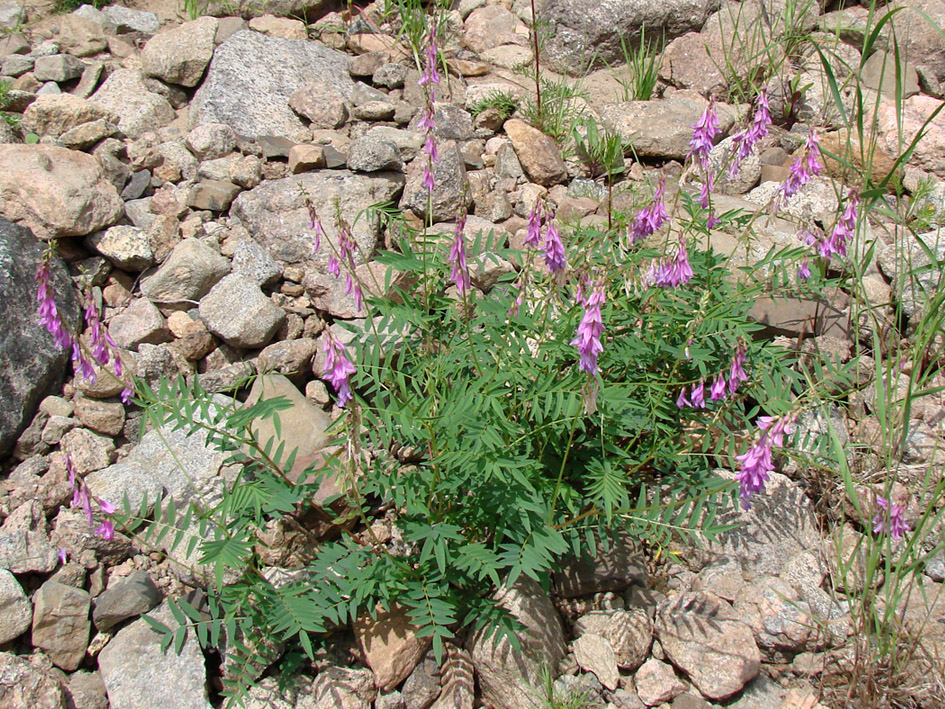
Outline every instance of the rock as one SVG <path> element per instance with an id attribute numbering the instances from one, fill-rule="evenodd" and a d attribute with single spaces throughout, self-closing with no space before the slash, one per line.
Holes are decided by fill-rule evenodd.
<path id="1" fill-rule="evenodd" d="M 863 86 L 880 92 L 889 98 L 895 99 L 897 89 L 896 74 L 896 59 L 891 52 L 877 51 L 870 56 L 862 65 L 859 75 Z M 919 87 L 918 76 L 914 67 L 907 61 L 900 61 L 900 89 L 902 98 L 906 99 L 919 93 Z"/>
<path id="2" fill-rule="evenodd" d="M 64 147 L 77 150 L 83 150 L 89 148 L 104 138 L 113 134 L 115 127 L 110 125 L 103 119 L 98 119 L 78 126 L 67 131 L 60 136 L 59 141 Z"/>
<path id="3" fill-rule="evenodd" d="M 889 10 L 899 10 L 895 16 L 896 36 L 903 59 L 915 65 L 922 65 L 928 67 L 939 81 L 945 80 L 945 60 L 940 56 L 945 46 L 945 40 L 935 28 L 940 27 L 945 20 L 945 4 L 940 0 L 919 0 L 907 2 L 900 0 L 890 4 Z M 878 45 L 885 45 L 885 41 L 881 39 Z"/>
<path id="4" fill-rule="evenodd" d="M 0 656 L 0 704 L 7 709 L 60 709 L 66 705 L 62 687 L 59 680 L 54 673 L 42 667 L 38 657 L 20 656 L 4 652 Z"/>
<path id="5" fill-rule="evenodd" d="M 187 134 L 186 145 L 200 161 L 224 157 L 232 152 L 236 145 L 236 134 L 230 126 L 220 123 L 205 123 L 197 126 Z"/>
<path id="6" fill-rule="evenodd" d="M 717 516 L 718 523 L 737 525 L 732 529 L 722 533 L 707 543 L 706 550 L 711 557 L 729 557 L 738 560 L 746 579 L 750 581 L 757 576 L 777 576 L 795 555 L 819 549 L 820 537 L 812 505 L 799 485 L 778 473 L 771 473 L 765 491 L 753 497 L 751 509 L 729 508 Z M 734 473 L 718 471 L 720 477 L 734 480 Z"/>
<path id="7" fill-rule="evenodd" d="M 167 328 L 165 320 L 158 309 L 148 300 L 144 298 L 136 298 L 127 307 L 111 318 L 107 329 L 119 348 L 130 350 L 137 350 L 138 346 L 144 343 L 157 344 L 170 341 L 170 333 Z"/>
<path id="8" fill-rule="evenodd" d="M 231 215 L 238 217 L 254 238 L 282 268 L 293 266 L 327 273 L 329 255 L 337 248 L 337 232 L 334 225 L 335 201 L 339 201 L 342 217 L 351 227 L 353 238 L 357 246 L 354 257 L 356 267 L 375 252 L 380 231 L 378 221 L 363 216 L 357 218 L 364 208 L 376 203 L 393 201 L 403 183 L 403 177 L 395 174 L 362 175 L 343 170 L 306 173 L 283 179 L 267 181 L 250 191 L 241 193 L 232 204 Z M 311 228 L 306 199 L 310 200 L 321 220 L 329 244 L 323 242 L 318 253 L 314 253 L 315 232 Z"/>
<path id="9" fill-rule="evenodd" d="M 561 622 L 550 599 L 535 582 L 522 576 L 511 588 L 501 588 L 497 595 L 499 603 L 525 628 L 518 633 L 521 652 L 514 651 L 506 638 L 497 643 L 494 636 L 486 638 L 484 629 L 474 633 L 469 640 L 470 652 L 478 677 L 483 699 L 497 706 L 512 709 L 540 706 L 539 696 L 533 688 L 539 686 L 541 669 L 545 667 L 555 667 L 565 654 Z"/>
<path id="10" fill-rule="evenodd" d="M 371 669 L 374 675 L 374 684 L 383 692 L 389 692 L 408 677 L 426 652 L 431 642 L 431 637 L 417 638 L 416 631 L 405 611 L 401 609 L 390 611 L 379 610 L 376 618 L 362 617 L 354 624 L 354 632 L 365 658 L 365 662 Z"/>
<path id="11" fill-rule="evenodd" d="M 565 181 L 567 177 L 567 169 L 562 159 L 560 150 L 552 139 L 519 119 L 512 119 L 505 122 L 505 130 L 526 173 L 532 181 L 547 187 Z"/>
<path id="12" fill-rule="evenodd" d="M 893 101 L 887 99 L 880 102 L 876 114 L 878 125 L 878 144 L 889 155 L 898 155 L 902 148 L 910 143 L 921 129 L 924 133 L 922 138 L 917 144 L 908 163 L 945 178 L 945 111 L 941 112 L 926 126 L 925 122 L 943 102 L 925 95 L 917 95 L 902 101 L 900 124 L 900 112 Z M 888 130 L 897 130 L 896 135 L 889 135 Z"/>
<path id="13" fill-rule="evenodd" d="M 461 210 L 465 210 L 471 203 L 464 162 L 454 141 L 445 141 L 439 145 L 439 162 L 433 166 L 434 187 L 431 200 L 427 189 L 423 184 L 423 174 L 429 158 L 425 155 L 421 155 L 411 162 L 407 171 L 407 181 L 399 206 L 408 208 L 422 218 L 438 222 L 454 220 Z"/>
<path id="14" fill-rule="evenodd" d="M 701 29 L 710 13 L 718 5 L 702 0 L 667 0 L 663 2 L 637 2 L 597 3 L 590 0 L 547 0 L 541 7 L 538 20 L 550 31 L 543 48 L 543 56 L 549 68 L 567 74 L 580 75 L 588 69 L 619 64 L 623 58 L 621 40 L 627 41 L 632 48 L 638 46 L 643 26 L 648 38 L 661 36 L 669 40 L 690 31 Z"/>
<path id="15" fill-rule="evenodd" d="M 173 108 L 166 98 L 150 91 L 141 72 L 130 69 L 118 69 L 111 74 L 97 91 L 88 99 L 118 117 L 118 127 L 126 136 L 135 137 L 149 131 L 157 131 L 175 119 L 176 115 Z"/>
<path id="16" fill-rule="evenodd" d="M 663 602 L 658 606 L 655 624 L 656 632 L 664 651 L 670 662 L 685 672 L 704 696 L 711 700 L 726 699 L 739 691 L 760 672 L 761 656 L 749 626 L 742 622 L 728 603 L 710 594 L 688 592 Z"/>
<path id="17" fill-rule="evenodd" d="M 326 166 L 325 152 L 323 146 L 309 145 L 295 145 L 290 149 L 288 159 L 289 170 L 292 174 L 296 174 L 319 168 Z"/>
<path id="18" fill-rule="evenodd" d="M 298 377 L 308 370 L 316 349 L 315 339 L 293 339 L 280 341 L 269 345 L 260 352 L 257 361 L 257 370 L 262 373 L 267 372 L 278 373 L 290 378 Z"/>
<path id="19" fill-rule="evenodd" d="M 597 555 L 593 559 L 585 555 L 579 558 L 569 555 L 564 558 L 553 576 L 555 588 L 559 595 L 569 598 L 607 591 L 621 591 L 632 585 L 647 586 L 647 578 L 645 561 L 637 544 L 626 536 L 615 539 L 602 540 L 597 548 Z"/>
<path id="20" fill-rule="evenodd" d="M 309 133 L 289 107 L 288 100 L 296 90 L 309 84 L 312 76 L 320 76 L 347 98 L 353 89 L 353 83 L 347 70 L 348 57 L 314 42 L 276 38 L 249 31 L 241 31 L 232 35 L 216 49 L 206 78 L 194 97 L 191 107 L 191 121 L 194 126 L 208 122 L 226 123 L 238 133 L 251 139 L 261 135 L 278 135 L 300 142 L 308 140 Z"/>
<path id="21" fill-rule="evenodd" d="M 384 63 L 373 72 L 372 83 L 376 86 L 382 86 L 392 89 L 403 88 L 407 75 L 407 67 L 401 64 L 393 63 Z"/>
<path id="22" fill-rule="evenodd" d="M 127 498 L 128 508 L 134 513 L 140 510 L 142 502 L 147 498 L 148 502 L 147 510 L 151 508 L 164 489 L 159 479 L 149 473 L 147 468 L 137 461 L 127 459 L 91 473 L 85 479 L 90 490 L 96 497 L 114 504 L 119 510 L 123 510 L 125 497 Z"/>
<path id="23" fill-rule="evenodd" d="M 107 45 L 106 38 L 101 24 L 89 19 L 72 14 L 61 16 L 59 23 L 59 45 L 64 52 L 78 57 L 90 56 L 104 51 Z"/>
<path id="24" fill-rule="evenodd" d="M 277 263 L 273 260 L 262 246 L 249 238 L 238 243 L 234 249 L 232 263 L 232 273 L 240 275 L 255 283 L 262 288 L 272 285 L 279 281 L 282 276 L 282 270 Z"/>
<path id="25" fill-rule="evenodd" d="M 182 240 L 167 259 L 156 272 L 141 282 L 141 293 L 154 303 L 171 303 L 183 301 L 199 301 L 230 269 L 230 263 L 203 242 L 193 238 Z"/>
<path id="26" fill-rule="evenodd" d="M 824 643 L 823 634 L 819 632 L 815 615 L 790 584 L 777 578 L 761 577 L 752 584 L 742 588 L 734 604 L 735 611 L 752 629 L 756 642 L 768 661 L 786 662 L 802 651 L 821 649 Z"/>
<path id="27" fill-rule="evenodd" d="M 348 120 L 349 110 L 345 93 L 328 80 L 316 78 L 314 82 L 306 84 L 292 93 L 289 98 L 289 105 L 292 110 L 309 120 L 313 128 L 320 129 L 338 129 Z"/>
<path id="28" fill-rule="evenodd" d="M 158 605 L 162 599 L 162 593 L 155 585 L 146 571 L 140 570 L 111 586 L 95 599 L 92 617 L 97 630 L 106 631 L 126 619 L 138 616 L 149 611 Z"/>
<path id="29" fill-rule="evenodd" d="M 715 174 L 714 191 L 728 195 L 739 195 L 744 194 L 753 188 L 758 182 L 761 175 L 761 164 L 757 152 L 753 152 L 740 162 L 738 170 L 734 177 L 730 177 L 728 169 L 735 145 L 733 137 L 727 137 L 718 143 L 709 153 L 709 169 Z"/>
<path id="30" fill-rule="evenodd" d="M 689 142 L 692 136 L 692 126 L 701 118 L 707 102 L 693 92 L 678 92 L 671 97 L 657 101 L 631 101 L 605 106 L 601 114 L 602 121 L 607 128 L 620 136 L 641 157 L 654 157 L 684 160 L 689 150 Z M 723 104 L 718 104 L 716 110 L 723 136 L 734 126 L 735 112 Z"/>
<path id="31" fill-rule="evenodd" d="M 312 405 L 286 377 L 275 374 L 263 374 L 254 381 L 246 405 L 251 405 L 262 399 L 285 397 L 291 406 L 279 412 L 281 427 L 279 437 L 271 419 L 257 419 L 251 428 L 263 446 L 273 439 L 273 451 L 284 441 L 286 447 L 285 454 L 286 458 L 294 450 L 296 454 L 294 466 L 285 473 L 293 481 L 298 482 L 307 468 L 317 465 L 321 459 L 319 452 L 327 445 L 329 438 L 326 432 L 330 424 L 330 419 L 324 411 Z M 320 487 L 319 494 L 333 485 L 331 480 L 325 479 Z"/>
<path id="32" fill-rule="evenodd" d="M 306 706 L 315 709 L 369 709 L 376 696 L 373 679 L 370 670 L 344 668 L 329 666 L 319 671 L 311 687 L 310 696 L 314 703 L 306 702 Z"/>
<path id="33" fill-rule="evenodd" d="M 31 421 L 39 403 L 47 394 L 58 390 L 64 376 L 68 353 L 56 347 L 50 334 L 36 323 L 36 288 L 35 276 L 42 254 L 42 245 L 25 229 L 0 218 L 0 300 L 4 305 L 0 325 L 0 357 L 4 363 L 0 376 L 0 457 L 8 454 L 24 427 Z M 80 323 L 79 307 L 68 272 L 61 258 L 53 254 L 50 264 L 50 291 L 56 295 L 58 312 L 67 326 L 74 328 Z"/>
<path id="34" fill-rule="evenodd" d="M 138 10 L 118 5 L 107 5 L 101 8 L 106 18 L 113 24 L 118 33 L 139 32 L 143 34 L 155 34 L 160 28 L 160 21 L 155 13 Z"/>
<path id="35" fill-rule="evenodd" d="M 255 31 L 269 36 L 289 39 L 304 40 L 308 40 L 306 25 L 302 21 L 282 17 L 278 17 L 271 15 L 265 15 L 251 19 L 248 24 L 249 28 Z"/>
<path id="36" fill-rule="evenodd" d="M 591 633 L 585 633 L 575 640 L 572 646 L 575 659 L 582 670 L 593 673 L 600 681 L 603 686 L 612 691 L 619 687 L 619 674 L 615 655 L 610 643 L 604 637 Z"/>
<path id="37" fill-rule="evenodd" d="M 653 624 L 646 612 L 638 608 L 632 608 L 628 610 L 593 611 L 580 617 L 575 624 L 574 632 L 580 636 L 586 633 L 597 635 L 607 640 L 615 653 L 616 663 L 621 669 L 634 670 L 639 667 L 649 654 L 653 637 Z"/>
<path id="38" fill-rule="evenodd" d="M 112 439 L 81 428 L 76 428 L 64 434 L 61 441 L 60 446 L 63 453 L 69 455 L 77 472 L 81 475 L 107 467 L 115 459 L 115 445 Z"/>
<path id="39" fill-rule="evenodd" d="M 365 121 L 373 122 L 380 121 L 389 121 L 393 119 L 397 109 L 397 105 L 393 102 L 388 100 L 373 100 L 361 103 L 355 106 L 352 111 L 355 118 Z"/>
<path id="40" fill-rule="evenodd" d="M 108 709 L 108 704 L 105 687 L 99 672 L 93 672 L 79 671 L 68 676 L 66 687 L 67 694 L 71 700 L 73 706 L 85 709 Z"/>
<path id="41" fill-rule="evenodd" d="M 90 622 L 89 617 L 91 599 L 88 592 L 50 580 L 44 583 L 35 594 L 32 627 L 32 644 L 44 650 L 55 665 L 66 671 L 72 671 L 78 668 L 84 658 L 89 641 Z"/>
<path id="42" fill-rule="evenodd" d="M 99 666 L 106 688 L 111 709 L 151 709 L 158 706 L 172 706 L 176 709 L 210 709 L 206 684 L 206 673 L 204 657 L 196 640 L 189 631 L 179 654 L 175 652 L 164 653 L 161 648 L 161 636 L 142 618 L 119 631 L 99 654 Z M 149 615 L 172 629 L 178 627 L 166 602 Z"/>
<path id="43" fill-rule="evenodd" d="M 669 701 L 686 691 L 687 686 L 677 678 L 671 666 L 659 660 L 651 658 L 644 663 L 637 671 L 634 677 L 634 683 L 640 700 L 647 706 L 656 706 Z"/>
<path id="44" fill-rule="evenodd" d="M 73 56 L 68 54 L 41 56 L 36 58 L 33 69 L 34 78 L 40 81 L 51 81 L 59 83 L 68 81 L 80 77 L 84 69 L 83 63 Z"/>
<path id="45" fill-rule="evenodd" d="M 690 32 L 672 40 L 664 49 L 660 69 L 660 78 L 667 83 L 678 88 L 693 90 L 704 96 L 711 96 L 718 99 L 724 99 L 728 82 L 722 70 L 713 60 L 713 56 L 719 56 L 722 52 L 721 44 L 711 47 L 712 55 L 707 47 L 708 36 L 697 32 Z"/>
<path id="46" fill-rule="evenodd" d="M 489 49 L 509 44 L 526 45 L 529 39 L 528 27 L 509 10 L 505 7 L 500 5 L 487 5 L 472 12 L 466 20 L 464 24 L 463 42 L 474 51 L 480 54 Z"/>
<path id="47" fill-rule="evenodd" d="M 81 236 L 113 224 L 123 212 L 123 204 L 114 187 L 108 182 L 98 161 L 88 154 L 48 145 L 0 145 L 0 214 L 10 220 L 19 222 L 31 229 L 38 238 L 49 239 L 70 236 Z"/>
<path id="48" fill-rule="evenodd" d="M 5 520 L 0 530 L 0 567 L 16 574 L 31 572 L 48 573 L 55 569 L 58 563 L 57 551 L 50 543 L 46 530 L 45 516 L 41 502 L 34 498 L 16 508 Z"/>
<path id="49" fill-rule="evenodd" d="M 866 169 L 870 172 L 874 182 L 878 184 L 895 169 L 895 161 L 881 149 L 870 150 L 868 146 L 864 147 L 857 136 L 843 131 L 836 131 L 819 136 L 825 169 L 828 175 L 842 181 L 850 180 L 854 174 L 863 174 Z M 869 165 L 865 164 L 863 159 L 868 156 Z M 830 155 L 839 156 L 839 160 Z"/>
<path id="50" fill-rule="evenodd" d="M 32 606 L 19 583 L 10 571 L 0 567 L 0 644 L 4 644 L 13 640 L 30 628 L 32 617 Z"/>
<path id="51" fill-rule="evenodd" d="M 219 21 L 213 17 L 206 16 L 179 25 L 155 35 L 145 45 L 141 53 L 142 68 L 147 75 L 156 77 L 169 83 L 189 87 L 197 86 L 214 53 L 214 39 Z"/>
<path id="52" fill-rule="evenodd" d="M 385 170 L 403 171 L 403 165 L 398 148 L 392 143 L 366 135 L 366 136 L 353 140 L 349 149 L 347 163 L 349 169 L 362 172 L 375 172 Z"/>
<path id="53" fill-rule="evenodd" d="M 266 297 L 254 282 L 238 274 L 230 274 L 219 281 L 201 300 L 199 308 L 200 317 L 210 332 L 224 340 L 233 347 L 240 349 L 262 348 L 271 339 L 285 318 L 285 312 Z"/>
<path id="54" fill-rule="evenodd" d="M 107 259 L 118 268 L 126 271 L 139 272 L 145 270 L 153 264 L 154 260 L 147 233 L 143 230 L 133 226 L 119 225 L 110 228 L 103 232 L 92 234 L 87 241 L 89 246 Z"/>
<path id="55" fill-rule="evenodd" d="M 192 187 L 187 196 L 187 205 L 195 209 L 221 212 L 227 210 L 235 197 L 241 192 L 241 187 L 226 181 L 206 180 L 200 182 Z"/>

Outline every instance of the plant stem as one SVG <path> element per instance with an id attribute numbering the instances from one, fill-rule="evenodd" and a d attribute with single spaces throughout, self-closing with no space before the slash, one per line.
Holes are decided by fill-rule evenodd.
<path id="1" fill-rule="evenodd" d="M 541 120 L 541 99 L 540 76 L 539 43 L 537 29 L 537 19 L 534 0 L 530 0 L 532 19 L 532 31 L 534 50 L 535 74 L 536 98 L 536 110 L 539 124 Z"/>

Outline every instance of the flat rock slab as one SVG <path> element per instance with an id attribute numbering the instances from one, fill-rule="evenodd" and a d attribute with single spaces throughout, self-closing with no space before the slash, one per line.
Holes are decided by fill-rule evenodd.
<path id="1" fill-rule="evenodd" d="M 404 185 L 404 176 L 397 173 L 356 174 L 345 170 L 333 170 L 308 173 L 262 183 L 254 189 L 240 194 L 233 203 L 231 214 L 238 217 L 257 241 L 281 267 L 295 266 L 327 273 L 329 256 L 338 250 L 338 233 L 334 221 L 336 201 L 342 217 L 351 227 L 353 239 L 357 247 L 354 256 L 355 267 L 373 256 L 380 233 L 379 222 L 360 213 L 371 204 L 393 201 Z M 318 252 L 314 252 L 315 236 L 306 201 L 312 204 L 320 219 L 330 244 L 322 243 Z"/>
<path id="2" fill-rule="evenodd" d="M 265 135 L 281 136 L 298 142 L 306 142 L 310 136 L 309 131 L 288 105 L 289 98 L 297 90 L 310 83 L 312 75 L 322 77 L 347 99 L 355 85 L 348 72 L 349 57 L 316 42 L 272 37 L 246 30 L 235 33 L 216 48 L 206 76 L 191 105 L 191 121 L 193 126 L 208 122 L 225 123 L 238 133 L 251 139 Z"/>
<path id="3" fill-rule="evenodd" d="M 688 675 L 700 692 L 710 700 L 724 699 L 738 692 L 760 672 L 761 656 L 750 627 L 742 621 L 729 603 L 709 593 L 683 593 L 660 604 L 657 610 L 655 623 L 657 635 L 670 662 Z"/>

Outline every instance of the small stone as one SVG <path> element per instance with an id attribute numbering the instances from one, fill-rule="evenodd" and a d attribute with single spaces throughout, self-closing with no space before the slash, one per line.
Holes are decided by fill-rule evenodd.
<path id="1" fill-rule="evenodd" d="M 2 652 L 0 658 L 0 705 L 7 709 L 57 709 L 66 706 L 62 687 L 59 679 L 49 666 L 44 667 L 41 658 L 36 656 L 23 656 Z"/>
<path id="2" fill-rule="evenodd" d="M 518 119 L 512 119 L 505 123 L 505 130 L 511 140 L 516 153 L 530 179 L 543 186 L 550 186 L 564 181 L 567 177 L 567 169 L 561 156 L 560 150 L 550 138 L 537 129 Z"/>
<path id="3" fill-rule="evenodd" d="M 284 311 L 267 298 L 255 283 L 238 274 L 232 274 L 223 278 L 200 302 L 199 313 L 209 331 L 221 338 L 233 347 L 246 349 L 262 347 L 270 340 L 286 317 Z"/>
<path id="4" fill-rule="evenodd" d="M 417 637 L 416 630 L 403 610 L 398 609 L 394 611 L 379 611 L 376 618 L 362 617 L 354 624 L 354 631 L 369 666 L 374 674 L 374 683 L 382 691 L 386 692 L 393 689 L 409 676 L 429 647 L 431 640 L 429 636 L 421 638 Z"/>
<path id="5" fill-rule="evenodd" d="M 296 174 L 327 166 L 326 165 L 325 155 L 323 146 L 298 144 L 292 147 L 289 152 L 288 161 L 289 170 L 292 174 Z"/>
<path id="6" fill-rule="evenodd" d="M 153 302 L 168 303 L 183 301 L 197 301 L 213 287 L 230 269 L 230 262 L 200 240 L 189 238 L 176 245 L 170 255 L 157 272 L 142 281 L 141 286 L 141 293 Z"/>
<path id="7" fill-rule="evenodd" d="M 150 267 L 154 261 L 147 233 L 143 230 L 133 226 L 124 225 L 112 226 L 103 232 L 96 232 L 88 238 L 88 244 L 117 267 L 127 271 L 140 272 Z"/>
<path id="8" fill-rule="evenodd" d="M 268 159 L 288 157 L 292 147 L 296 145 L 294 141 L 281 136 L 272 136 L 264 135 L 257 137 L 256 141 L 260 148 L 264 157 Z"/>
<path id="9" fill-rule="evenodd" d="M 664 662 L 654 659 L 649 659 L 637 671 L 634 677 L 634 683 L 639 697 L 646 706 L 656 706 L 669 701 L 686 691 L 687 686 L 678 679 L 673 671 L 672 667 Z"/>
<path id="10" fill-rule="evenodd" d="M 593 673 L 608 690 L 615 690 L 619 684 L 619 674 L 615 655 L 613 649 L 608 641 L 599 635 L 586 633 L 575 640 L 572 647 L 578 665 L 585 671 Z"/>
<path id="11" fill-rule="evenodd" d="M 393 119 L 396 109 L 396 105 L 392 102 L 385 100 L 371 100 L 356 106 L 353 110 L 353 115 L 357 118 L 367 121 L 388 121 Z"/>
<path id="12" fill-rule="evenodd" d="M 7 517 L 0 529 L 0 567 L 17 574 L 32 572 L 48 573 L 55 569 L 58 563 L 57 550 L 50 544 L 46 529 L 46 520 L 40 500 L 32 499 L 18 507 Z"/>
<path id="13" fill-rule="evenodd" d="M 219 212 L 226 211 L 232 202 L 241 191 L 239 186 L 229 182 L 210 180 L 200 182 L 192 187 L 187 198 L 187 205 L 195 209 L 201 209 Z"/>
<path id="14" fill-rule="evenodd" d="M 98 119 L 83 124 L 65 132 L 59 137 L 59 142 L 64 146 L 71 149 L 83 150 L 89 148 L 114 132 L 114 128 L 105 119 Z"/>
<path id="15" fill-rule="evenodd" d="M 145 298 L 136 298 L 123 310 L 111 318 L 108 327 L 109 332 L 118 347 L 129 350 L 137 350 L 140 344 L 159 344 L 170 340 L 170 333 L 167 329 L 165 319 L 155 305 Z"/>
<path id="16" fill-rule="evenodd" d="M 201 160 L 207 160 L 224 157 L 232 152 L 236 145 L 236 135 L 232 128 L 226 124 L 209 122 L 196 126 L 188 135 L 186 141 L 187 147 Z"/>
<path id="17" fill-rule="evenodd" d="M 373 73 L 372 81 L 375 86 L 383 86 L 392 89 L 403 87 L 408 71 L 404 65 L 393 63 L 385 63 L 378 67 Z"/>
<path id="18" fill-rule="evenodd" d="M 311 122 L 313 128 L 332 129 L 340 128 L 348 119 L 348 106 L 344 95 L 333 85 L 326 81 L 309 84 L 293 92 L 288 103 L 291 109 Z"/>
<path id="19" fill-rule="evenodd" d="M 308 36 L 305 24 L 298 20 L 270 15 L 265 15 L 249 19 L 249 28 L 255 31 L 269 36 L 295 40 L 307 40 Z"/>
<path id="20" fill-rule="evenodd" d="M 269 345 L 260 352 L 257 362 L 257 369 L 260 373 L 275 372 L 291 378 L 298 376 L 308 369 L 316 349 L 316 342 L 312 339 L 293 339 L 277 342 Z"/>
<path id="21" fill-rule="evenodd" d="M 120 402 L 108 402 L 77 396 L 75 402 L 75 415 L 81 425 L 92 430 L 105 435 L 116 436 L 122 431 L 125 420 L 125 408 Z"/>
<path id="22" fill-rule="evenodd" d="M 104 468 L 111 464 L 115 457 L 115 445 L 111 438 L 97 434 L 82 428 L 76 428 L 66 433 L 62 438 L 60 446 L 63 453 L 69 455 L 75 468 L 79 475 L 84 475 L 90 472 Z"/>
<path id="23" fill-rule="evenodd" d="M 8 643 L 18 637 L 30 628 L 32 617 L 32 605 L 14 575 L 6 569 L 0 568 L 0 644 Z"/>
<path id="24" fill-rule="evenodd" d="M 80 77 L 84 69 L 84 65 L 78 58 L 68 54 L 37 57 L 34 64 L 33 73 L 35 78 L 40 81 L 65 82 Z"/>
<path id="25" fill-rule="evenodd" d="M 101 24 L 89 19 L 72 14 L 61 16 L 59 27 L 59 43 L 63 52 L 79 57 L 85 57 L 100 53 L 106 48 L 107 44 L 104 32 Z"/>
<path id="26" fill-rule="evenodd" d="M 41 440 L 48 445 L 52 446 L 58 445 L 64 435 L 69 431 L 76 427 L 76 420 L 70 417 L 56 416 L 50 416 L 42 431 Z"/>
<path id="27" fill-rule="evenodd" d="M 403 165 L 398 148 L 393 143 L 367 136 L 353 140 L 348 152 L 348 169 L 364 172 L 373 172 L 385 170 L 403 171 Z"/>
<path id="28" fill-rule="evenodd" d="M 106 631 L 126 619 L 138 616 L 151 610 L 161 602 L 163 596 L 146 571 L 140 570 L 111 586 L 95 599 L 93 614 L 93 620 L 99 631 Z"/>
<path id="29" fill-rule="evenodd" d="M 69 675 L 66 684 L 66 690 L 72 701 L 72 705 L 79 709 L 108 709 L 108 702 L 105 687 L 99 672 L 91 672 L 81 671 Z"/>
<path id="30" fill-rule="evenodd" d="M 76 670 L 83 660 L 88 646 L 90 629 L 89 614 L 91 599 L 87 592 L 53 581 L 46 581 L 35 594 L 32 627 L 32 644 L 44 650 L 55 665 L 66 671 Z"/>

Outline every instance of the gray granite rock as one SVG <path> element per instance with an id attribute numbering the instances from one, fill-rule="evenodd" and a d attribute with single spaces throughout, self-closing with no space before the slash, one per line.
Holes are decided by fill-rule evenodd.
<path id="1" fill-rule="evenodd" d="M 117 633 L 99 655 L 99 668 L 105 684 L 111 709 L 152 709 L 159 706 L 175 707 L 175 709 L 211 709 L 206 684 L 206 671 L 204 658 L 196 639 L 189 632 L 180 653 L 170 652 L 164 653 L 161 649 L 161 636 L 143 619 L 139 619 Z M 166 602 L 149 615 L 174 630 L 178 627 Z"/>
<path id="2" fill-rule="evenodd" d="M 166 98 L 149 90 L 142 73 L 131 69 L 118 69 L 110 75 L 98 90 L 88 100 L 103 107 L 118 117 L 118 126 L 126 136 L 135 137 L 145 132 L 158 130 L 174 120 L 176 116 L 173 108 Z"/>
<path id="3" fill-rule="evenodd" d="M 50 580 L 44 583 L 35 594 L 32 624 L 32 644 L 36 647 L 43 649 L 55 665 L 64 670 L 71 671 L 77 669 L 83 660 L 88 646 L 90 626 L 89 615 L 91 599 L 86 591 Z"/>
<path id="4" fill-rule="evenodd" d="M 106 631 L 122 621 L 138 616 L 151 610 L 161 602 L 162 594 L 151 579 L 146 570 L 140 570 L 110 586 L 95 599 L 92 617 L 97 630 Z"/>
<path id="5" fill-rule="evenodd" d="M 352 91 L 353 83 L 347 69 L 348 57 L 315 42 L 269 37 L 249 30 L 237 32 L 216 48 L 206 78 L 197 92 L 191 105 L 191 121 L 194 126 L 207 122 L 225 123 L 242 135 L 252 138 L 262 135 L 277 135 L 302 142 L 308 139 L 309 132 L 289 107 L 288 100 L 296 90 L 310 83 L 312 76 L 320 76 L 347 98 Z"/>
<path id="6" fill-rule="evenodd" d="M 146 43 L 141 53 L 141 63 L 145 73 L 169 83 L 192 88 L 198 84 L 214 53 L 214 40 L 219 20 L 213 17 L 206 16 L 173 27 L 157 34 Z"/>
<path id="7" fill-rule="evenodd" d="M 230 274 L 219 281 L 201 301 L 199 308 L 200 317 L 210 332 L 227 342 L 230 346 L 240 349 L 258 348 L 267 344 L 285 319 L 285 312 L 262 292 L 256 283 L 238 274 Z"/>
<path id="8" fill-rule="evenodd" d="M 58 561 L 56 548 L 51 545 L 46 529 L 45 516 L 41 502 L 35 498 L 21 505 L 8 516 L 0 528 L 0 567 L 18 574 L 30 572 L 47 573 L 55 569 Z"/>
<path id="9" fill-rule="evenodd" d="M 32 619 L 32 606 L 18 581 L 10 571 L 0 568 L 0 644 L 8 643 L 18 637 L 30 628 Z"/>
<path id="10" fill-rule="evenodd" d="M 349 169 L 362 172 L 374 172 L 387 170 L 402 171 L 403 165 L 398 148 L 393 143 L 367 135 L 353 140 L 348 151 L 348 159 L 347 164 Z"/>
<path id="11" fill-rule="evenodd" d="M 141 293 L 153 302 L 160 303 L 186 301 L 197 301 L 209 291 L 230 269 L 230 263 L 218 253 L 203 242 L 190 237 L 180 242 L 157 271 L 143 280 L 141 284 Z"/>
<path id="12" fill-rule="evenodd" d="M 65 706 L 65 696 L 59 679 L 49 667 L 43 667 L 42 658 L 16 655 L 4 651 L 0 656 L 0 705 L 7 709 L 61 709 Z"/>
<path id="13" fill-rule="evenodd" d="M 145 270 L 153 264 L 154 260 L 147 234 L 144 230 L 128 225 L 116 225 L 102 232 L 94 233 L 88 237 L 88 244 L 96 251 L 117 267 L 127 271 L 138 272 Z"/>

